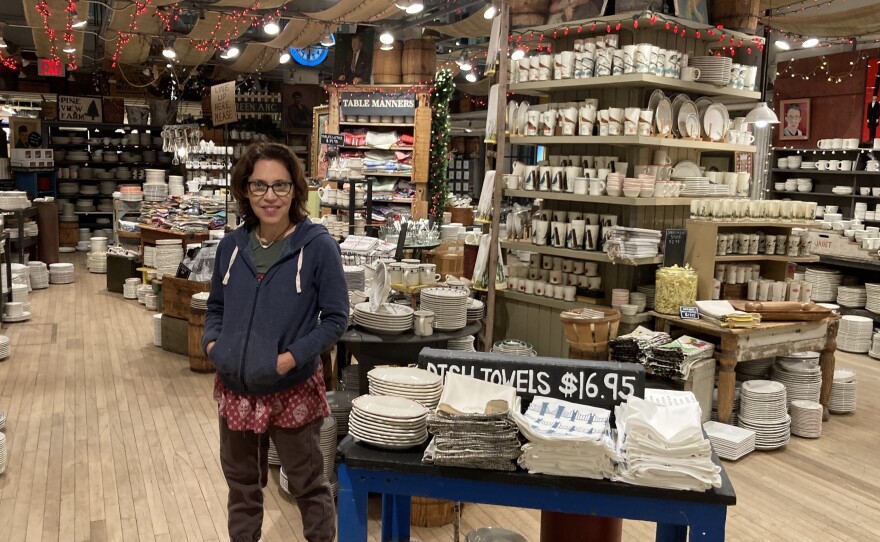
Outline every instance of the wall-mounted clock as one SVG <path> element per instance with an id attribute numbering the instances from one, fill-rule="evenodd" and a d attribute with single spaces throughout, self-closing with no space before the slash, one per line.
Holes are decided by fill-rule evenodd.
<path id="1" fill-rule="evenodd" d="M 291 57 L 299 64 L 305 66 L 315 66 L 319 65 L 325 61 L 328 55 L 328 48 L 324 46 L 316 44 L 303 48 L 291 48 L 290 51 Z M 335 37 L 331 33 L 331 37 L 335 43 Z"/>

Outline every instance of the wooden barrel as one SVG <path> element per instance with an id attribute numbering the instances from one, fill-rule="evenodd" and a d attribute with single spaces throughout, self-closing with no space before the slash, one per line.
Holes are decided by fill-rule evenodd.
<path id="1" fill-rule="evenodd" d="M 549 12 L 550 0 L 518 0 L 514 2 L 510 2 L 510 8 L 511 26 L 515 28 L 517 27 L 543 25 Z"/>
<path id="2" fill-rule="evenodd" d="M 424 527 L 438 527 L 450 524 L 454 519 L 454 502 L 452 501 L 413 496 L 411 499 L 411 524 L 415 526 Z"/>
<path id="3" fill-rule="evenodd" d="M 400 84 L 402 76 L 401 71 L 401 59 L 403 48 L 403 43 L 396 41 L 391 50 L 384 50 L 378 49 L 374 51 L 373 68 L 373 84 Z"/>
<path id="4" fill-rule="evenodd" d="M 194 372 L 207 373 L 216 371 L 214 365 L 205 355 L 202 349 L 201 341 L 204 330 L 205 317 L 206 309 L 201 309 L 192 308 L 188 318 L 189 323 L 188 334 L 188 352 L 190 364 L 190 370 Z"/>
<path id="5" fill-rule="evenodd" d="M 710 3 L 711 14 L 711 24 L 716 25 L 721 25 L 725 28 L 751 34 L 755 33 L 757 29 L 758 20 L 761 9 L 759 0 L 715 0 Z M 701 21 L 704 23 L 709 23 L 709 21 Z M 690 18 L 686 14 L 684 18 Z"/>
<path id="6" fill-rule="evenodd" d="M 436 49 L 434 40 L 422 39 L 412 39 L 406 41 L 404 45 L 401 66 L 402 78 L 402 82 L 406 84 L 423 83 L 433 80 L 435 74 L 436 64 Z"/>
<path id="7" fill-rule="evenodd" d="M 61 221 L 59 224 L 59 246 L 68 247 L 74 247 L 77 245 L 79 238 L 79 226 L 78 221 Z"/>

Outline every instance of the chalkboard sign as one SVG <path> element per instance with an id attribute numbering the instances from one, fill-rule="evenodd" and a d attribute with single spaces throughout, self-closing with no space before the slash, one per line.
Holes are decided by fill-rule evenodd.
<path id="1" fill-rule="evenodd" d="M 699 308 L 695 306 L 680 306 L 680 317 L 683 319 L 699 319 Z"/>
<path id="2" fill-rule="evenodd" d="M 575 403 L 610 409 L 623 402 L 630 394 L 644 399 L 645 381 L 644 367 L 640 364 L 521 356 L 491 353 L 455 351 L 427 348 L 420 351 L 418 367 L 442 375 L 448 372 L 462 374 L 486 381 L 515 387 L 526 408 L 535 395 L 547 396 Z"/>
<path id="3" fill-rule="evenodd" d="M 340 134 L 334 134 L 324 133 L 320 135 L 320 143 L 329 145 L 340 146 L 344 145 L 344 136 Z"/>
<path id="4" fill-rule="evenodd" d="M 675 265 L 684 266 L 686 242 L 687 238 L 687 229 L 667 229 L 665 234 L 664 255 L 663 267 L 670 267 Z"/>

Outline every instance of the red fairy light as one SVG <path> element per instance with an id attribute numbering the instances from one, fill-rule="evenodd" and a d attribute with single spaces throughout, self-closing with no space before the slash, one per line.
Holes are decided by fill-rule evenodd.
<path id="1" fill-rule="evenodd" d="M 650 18 L 650 24 L 653 25 L 654 25 L 657 20 L 657 16 L 656 15 L 652 15 Z"/>
<path id="2" fill-rule="evenodd" d="M 695 36 L 698 40 L 701 36 L 701 35 L 700 31 L 696 31 L 695 34 Z"/>
<path id="3" fill-rule="evenodd" d="M 639 25 L 639 24 L 638 20 L 634 20 L 633 23 L 633 28 L 637 29 Z"/>
<path id="4" fill-rule="evenodd" d="M 668 30 L 669 30 L 670 26 L 671 26 L 669 22 L 666 22 L 665 25 L 665 29 Z"/>
<path id="5" fill-rule="evenodd" d="M 619 21 L 615 26 L 615 30 L 618 31 L 619 31 L 621 27 L 621 23 Z"/>
<path id="6" fill-rule="evenodd" d="M 569 33 L 569 29 L 567 26 L 564 30 L 564 35 L 566 35 L 566 37 Z"/>
<path id="7" fill-rule="evenodd" d="M 580 33 L 583 31 L 583 26 L 578 26 L 577 32 Z"/>

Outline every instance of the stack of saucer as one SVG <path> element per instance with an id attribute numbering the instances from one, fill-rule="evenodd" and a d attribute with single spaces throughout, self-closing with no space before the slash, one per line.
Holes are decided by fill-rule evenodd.
<path id="1" fill-rule="evenodd" d="M 137 293 L 138 287 L 141 283 L 141 279 L 135 278 L 128 278 L 123 285 L 123 297 L 126 299 L 137 299 Z"/>
<path id="2" fill-rule="evenodd" d="M 392 396 L 408 398 L 420 403 L 430 410 L 434 410 L 438 404 L 442 390 L 442 376 L 426 370 L 412 367 L 379 367 L 368 372 L 369 388 L 369 394 L 376 396 Z"/>
<path id="3" fill-rule="evenodd" d="M 153 345 L 161 347 L 162 345 L 162 335 L 161 331 L 162 327 L 162 314 L 158 313 L 153 315 Z"/>
<path id="4" fill-rule="evenodd" d="M 836 303 L 841 306 L 852 308 L 864 308 L 867 302 L 867 289 L 863 286 L 838 286 L 837 300 Z"/>
<path id="5" fill-rule="evenodd" d="M 162 202 L 168 194 L 168 187 L 164 182 L 155 184 L 147 182 L 143 187 L 144 201 Z"/>
<path id="6" fill-rule="evenodd" d="M 74 282 L 75 274 L 74 264 L 70 263 L 54 263 L 49 265 L 49 280 L 50 284 L 69 284 Z"/>
<path id="7" fill-rule="evenodd" d="M 719 423 L 714 421 L 707 421 L 702 425 L 709 439 L 716 454 L 722 459 L 734 461 L 754 451 L 756 440 L 756 435 L 754 431 L 726 424 Z"/>
<path id="8" fill-rule="evenodd" d="M 819 364 L 819 352 L 803 352 L 778 358 L 773 368 L 772 380 L 782 383 L 786 388 L 787 401 L 790 405 L 794 400 L 818 401 L 820 397 L 822 376 Z"/>
<path id="9" fill-rule="evenodd" d="M 814 161 L 802 161 L 800 165 L 800 169 L 811 170 L 817 170 L 818 168 L 817 163 Z"/>
<path id="10" fill-rule="evenodd" d="M 829 401 L 827 406 L 830 412 L 840 414 L 854 412 L 856 408 L 856 394 L 857 380 L 855 371 L 848 369 L 835 369 Z"/>
<path id="11" fill-rule="evenodd" d="M 338 439 L 338 427 L 335 418 L 331 416 L 323 419 L 319 440 L 319 446 L 321 450 L 324 461 L 324 475 L 329 481 L 335 473 L 335 467 L 336 451 Z"/>
<path id="12" fill-rule="evenodd" d="M 352 364 L 342 370 L 342 380 L 340 383 L 342 390 L 354 392 L 358 395 L 361 395 L 360 384 L 360 366 L 356 364 Z"/>
<path id="13" fill-rule="evenodd" d="M 482 301 L 473 298 L 469 298 L 467 308 L 467 322 L 475 322 L 480 320 L 484 317 L 485 313 L 485 305 Z"/>
<path id="14" fill-rule="evenodd" d="M 365 284 L 365 274 L 364 267 L 359 265 L 344 265 L 343 267 L 348 291 L 363 291 Z"/>
<path id="15" fill-rule="evenodd" d="M 359 393 L 351 391 L 337 390 L 337 391 L 327 391 L 327 398 L 331 411 L 331 415 L 335 418 L 337 426 L 337 435 L 340 437 L 347 435 L 349 430 L 349 418 L 352 407 L 352 401 L 358 397 Z"/>
<path id="16" fill-rule="evenodd" d="M 823 407 L 818 401 L 796 400 L 791 402 L 791 434 L 805 438 L 817 438 L 821 437 L 822 425 Z"/>
<path id="17" fill-rule="evenodd" d="M 492 353 L 500 353 L 532 357 L 537 356 L 537 353 L 531 344 L 517 339 L 504 339 L 494 342 L 492 349 Z"/>
<path id="18" fill-rule="evenodd" d="M 273 440 L 270 436 L 269 439 L 268 462 L 269 466 L 281 466 L 281 462 L 279 457 L 277 453 L 277 449 Z M 285 476 L 283 476 L 285 483 L 285 487 L 287 481 Z M 286 487 L 284 491 L 287 491 Z"/>
<path id="19" fill-rule="evenodd" d="M 0 360 L 6 360 L 10 355 L 10 341 L 8 337 L 0 334 Z M 5 424 L 5 416 L 0 425 L 1 430 Z M 0 412 L 0 416 L 2 416 L 2 412 Z"/>
<path id="20" fill-rule="evenodd" d="M 167 275 L 176 276 L 180 262 L 183 260 L 183 252 L 182 241 L 179 239 L 161 239 L 156 241 L 155 264 L 159 278 Z"/>
<path id="21" fill-rule="evenodd" d="M 738 363 L 735 368 L 736 376 L 738 381 L 761 380 L 768 379 L 770 374 L 771 368 L 775 362 L 775 358 L 764 358 Z"/>
<path id="22" fill-rule="evenodd" d="M 4 412 L 0 410 L 0 431 L 4 430 L 6 426 L 6 416 Z"/>
<path id="23" fill-rule="evenodd" d="M 31 312 L 26 308 L 30 308 L 25 303 L 19 302 L 9 302 L 4 305 L 3 320 L 5 322 L 21 322 L 29 320 L 31 317 Z"/>
<path id="24" fill-rule="evenodd" d="M 865 285 L 867 297 L 865 308 L 869 311 L 880 315 L 880 283 L 867 283 Z"/>
<path id="25" fill-rule="evenodd" d="M 743 383 L 740 413 L 738 421 L 739 427 L 756 431 L 756 449 L 763 450 L 770 450 L 778 448 L 787 444 L 790 438 L 790 429 L 791 417 L 787 414 L 786 393 L 785 387 L 782 383 L 765 380 L 751 380 Z"/>
<path id="26" fill-rule="evenodd" d="M 3 474 L 5 472 L 7 465 L 7 460 L 8 456 L 7 453 L 6 440 L 6 436 L 4 432 L 0 432 L 0 474 Z"/>
<path id="27" fill-rule="evenodd" d="M 102 274 L 107 274 L 107 251 L 103 252 L 90 252 L 87 256 L 87 268 L 91 273 Z"/>
<path id="28" fill-rule="evenodd" d="M 363 395 L 353 400 L 349 426 L 350 434 L 358 440 L 380 448 L 393 449 L 406 449 L 422 444 L 428 438 L 427 427 L 428 410 L 418 402 L 400 397 Z"/>
<path id="29" fill-rule="evenodd" d="M 420 293 L 420 309 L 433 311 L 435 315 L 434 328 L 441 331 L 453 331 L 465 327 L 467 323 L 467 308 L 469 295 L 467 291 L 449 288 L 425 288 Z"/>
<path id="30" fill-rule="evenodd" d="M 841 318 L 837 339 L 837 346 L 838 350 L 854 353 L 867 353 L 871 348 L 873 329 L 873 320 L 870 318 L 852 315 L 846 315 Z"/>
<path id="31" fill-rule="evenodd" d="M 643 293 L 645 296 L 645 304 L 647 309 L 653 309 L 654 303 L 655 289 L 655 285 L 641 285 L 637 287 L 637 292 Z"/>
<path id="32" fill-rule="evenodd" d="M 737 426 L 740 407 L 741 397 L 741 383 L 737 382 L 735 387 L 735 391 L 729 425 Z M 712 411 L 710 417 L 711 421 L 718 421 L 717 417 L 718 395 L 718 390 L 716 387 L 713 391 Z"/>
<path id="33" fill-rule="evenodd" d="M 184 185 L 183 176 L 173 175 L 169 175 L 168 191 L 168 195 L 173 196 L 181 196 L 185 195 L 185 189 Z"/>
<path id="34" fill-rule="evenodd" d="M 626 289 L 613 289 L 612 292 L 611 304 L 613 308 L 619 308 L 621 305 L 629 303 L 630 292 Z"/>
<path id="35" fill-rule="evenodd" d="M 191 307 L 196 309 L 207 310 L 207 301 L 209 296 L 209 292 L 199 292 L 192 295 L 191 300 Z"/>
<path id="36" fill-rule="evenodd" d="M 153 311 L 157 310 L 158 304 L 158 296 L 154 293 L 148 293 L 145 297 L 145 305 L 148 310 L 153 310 Z"/>
<path id="37" fill-rule="evenodd" d="M 141 304 L 146 304 L 146 296 L 152 293 L 153 290 L 151 285 L 146 284 L 142 284 L 137 287 L 136 294 L 137 301 Z"/>
<path id="38" fill-rule="evenodd" d="M 842 280 L 842 275 L 840 271 L 820 268 L 808 267 L 805 273 L 805 281 L 813 285 L 811 300 L 817 302 L 835 302 L 838 290 Z"/>
<path id="39" fill-rule="evenodd" d="M 872 340 L 872 347 L 868 354 L 871 357 L 875 359 L 880 359 L 880 330 L 874 333 Z"/>

